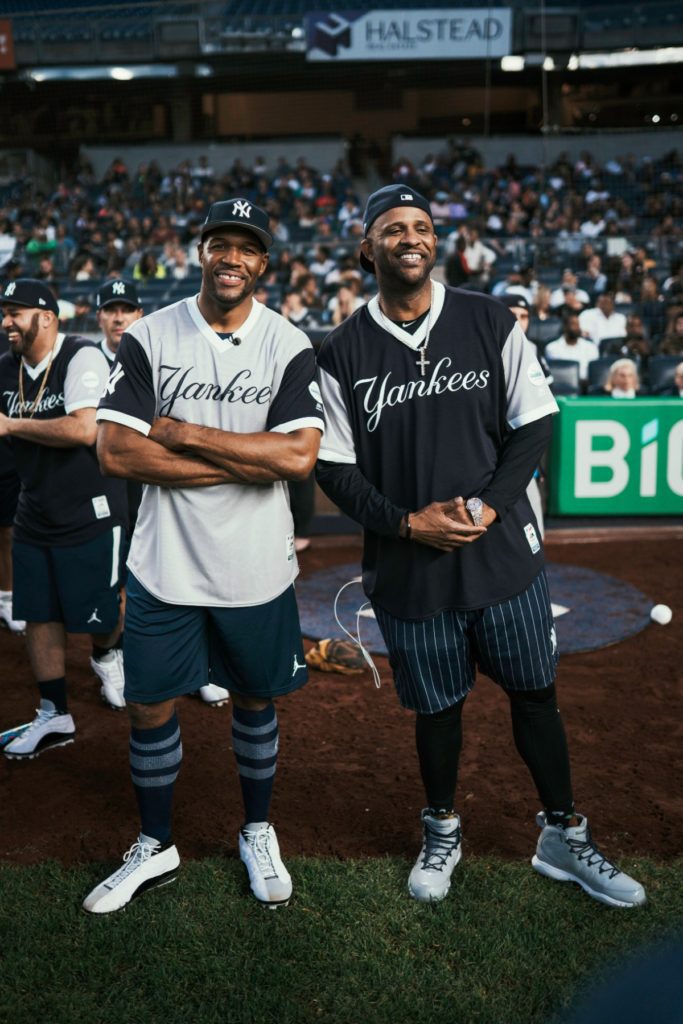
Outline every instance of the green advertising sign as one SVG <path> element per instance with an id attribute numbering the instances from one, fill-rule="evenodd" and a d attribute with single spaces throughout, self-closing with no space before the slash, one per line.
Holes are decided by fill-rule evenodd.
<path id="1" fill-rule="evenodd" d="M 548 470 L 550 488 L 548 513 L 560 515 L 683 515 L 683 400 L 676 398 L 641 398 L 629 400 L 611 398 L 559 397 L 560 414 L 555 418 Z"/>

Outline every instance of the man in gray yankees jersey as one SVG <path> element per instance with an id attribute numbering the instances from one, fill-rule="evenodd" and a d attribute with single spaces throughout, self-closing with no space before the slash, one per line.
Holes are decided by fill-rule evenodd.
<path id="1" fill-rule="evenodd" d="M 423 845 L 408 881 L 409 892 L 417 901 L 438 901 L 448 894 L 452 872 L 461 857 L 461 823 L 454 807 L 464 702 L 474 683 L 476 666 L 504 689 L 509 698 L 515 743 L 531 774 L 544 809 L 537 818 L 541 831 L 532 865 L 551 879 L 576 881 L 593 897 L 612 906 L 629 907 L 645 902 L 644 889 L 607 860 L 592 841 L 586 818 L 575 813 L 566 740 L 555 694 L 557 647 L 537 524 L 525 491 L 549 437 L 556 405 L 535 354 L 509 309 L 490 296 L 443 286 L 430 278 L 436 257 L 436 240 L 429 202 L 405 185 L 392 185 L 371 194 L 365 211 L 360 263 L 377 277 L 379 294 L 330 334 L 318 354 L 319 379 L 326 412 L 326 432 L 316 469 L 320 485 L 338 506 L 364 526 L 363 583 L 386 643 L 400 702 L 416 713 L 416 747 L 428 805 L 422 812 Z"/>
<path id="2" fill-rule="evenodd" d="M 172 796 L 182 754 L 175 698 L 196 690 L 208 679 L 231 692 L 232 740 L 242 791 L 245 821 L 237 840 L 255 897 L 270 908 L 287 904 L 293 888 L 268 817 L 278 750 L 278 728 L 273 700 L 308 681 L 293 586 L 297 568 L 286 480 L 306 478 L 314 466 L 324 425 L 311 343 L 302 332 L 252 297 L 258 281 L 266 269 L 272 240 L 267 213 L 240 196 L 213 205 L 201 230 L 199 253 L 203 281 L 198 295 L 157 311 L 131 325 L 123 336 L 99 409 L 98 451 L 104 472 L 143 481 L 143 497 L 130 549 L 124 641 L 126 698 L 131 719 L 130 764 L 142 827 L 121 868 L 92 891 L 83 903 L 86 910 L 100 915 L 120 908 L 142 891 L 174 879 L 180 860 L 171 835 Z"/>

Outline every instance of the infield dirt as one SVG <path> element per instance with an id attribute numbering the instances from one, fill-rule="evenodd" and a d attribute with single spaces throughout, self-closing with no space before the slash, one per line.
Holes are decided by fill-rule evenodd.
<path id="1" fill-rule="evenodd" d="M 577 808 L 589 817 L 595 839 L 611 855 L 647 855 L 664 860 L 681 857 L 683 840 L 683 529 L 653 528 L 609 534 L 554 530 L 546 540 L 547 559 L 606 572 L 639 588 L 656 603 L 669 604 L 675 617 L 669 626 L 649 625 L 642 633 L 610 648 L 561 658 L 557 690 L 569 738 Z M 398 707 L 386 658 L 376 658 L 383 684 L 377 691 L 369 671 L 354 677 L 312 672 L 308 686 L 278 703 L 281 749 L 272 813 L 284 855 L 350 857 L 415 854 L 419 844 L 419 813 L 423 800 L 413 743 L 413 716 Z M 0 757 L 0 861 L 27 865 L 54 858 L 64 864 L 117 860 L 137 835 L 136 807 L 127 771 L 127 715 L 105 709 L 89 666 L 87 637 L 70 637 L 68 672 L 71 710 L 77 725 L 77 741 L 24 764 Z M 529 858 L 538 833 L 533 819 L 539 807 L 533 786 L 513 746 L 506 697 L 483 676 L 467 702 L 457 805 L 463 818 L 464 854 Z M 174 834 L 183 858 L 235 853 L 241 819 L 239 787 L 230 746 L 230 707 L 212 710 L 190 696 L 178 702 L 185 758 L 176 788 Z M 0 730 L 31 719 L 38 698 L 28 665 L 24 639 L 0 631 Z M 360 540 L 354 537 L 317 538 L 300 557 L 302 574 L 335 564 L 360 560 Z"/>

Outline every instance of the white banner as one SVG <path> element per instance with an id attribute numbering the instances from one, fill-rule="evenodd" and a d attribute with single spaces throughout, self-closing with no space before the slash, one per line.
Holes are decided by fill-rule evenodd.
<path id="1" fill-rule="evenodd" d="M 512 11 L 505 8 L 455 8 L 457 9 L 385 10 L 358 12 L 312 12 L 306 16 L 307 59 L 312 61 L 441 59 L 448 60 L 486 58 L 497 58 L 508 55 L 511 49 Z"/>

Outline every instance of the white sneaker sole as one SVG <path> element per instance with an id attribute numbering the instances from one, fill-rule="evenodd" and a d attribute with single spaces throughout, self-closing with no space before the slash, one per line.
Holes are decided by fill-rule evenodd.
<path id="1" fill-rule="evenodd" d="M 410 896 L 418 902 L 429 903 L 434 903 L 441 902 L 449 893 L 451 885 L 451 877 L 449 876 L 446 888 L 438 894 L 431 894 L 427 896 L 418 893 L 413 889 L 409 879 L 407 888 Z M 462 850 L 459 849 L 451 870 L 451 875 L 462 858 Z"/>
<path id="2" fill-rule="evenodd" d="M 119 705 L 115 704 L 106 697 L 103 686 L 100 690 L 100 695 L 103 702 L 110 709 L 115 711 L 120 712 L 125 710 L 125 702 L 123 705 Z"/>
<path id="3" fill-rule="evenodd" d="M 6 758 L 12 760 L 26 760 L 35 759 L 45 752 L 49 750 L 68 745 L 74 742 L 75 734 L 53 741 L 47 742 L 38 749 L 29 753 L 14 753 L 5 749 L 3 752 Z"/>
<path id="4" fill-rule="evenodd" d="M 585 881 L 576 876 L 543 861 L 534 855 L 531 861 L 532 867 L 540 874 L 554 880 L 564 882 L 572 882 L 578 885 L 590 896 L 596 900 L 610 906 L 630 909 L 638 906 L 642 906 L 645 900 L 641 903 L 619 900 L 603 892 L 592 889 Z"/>

